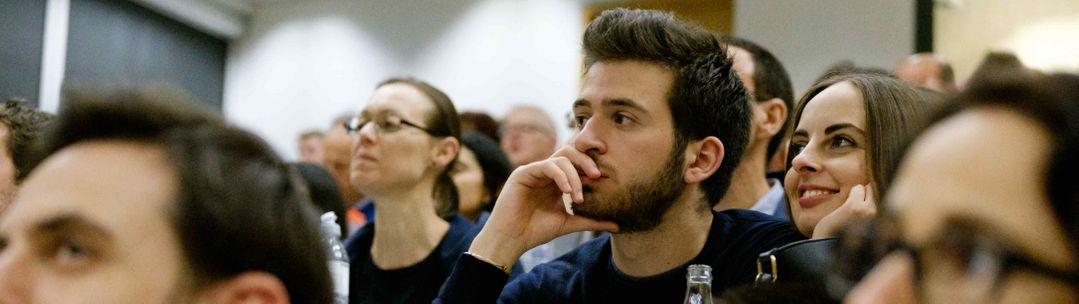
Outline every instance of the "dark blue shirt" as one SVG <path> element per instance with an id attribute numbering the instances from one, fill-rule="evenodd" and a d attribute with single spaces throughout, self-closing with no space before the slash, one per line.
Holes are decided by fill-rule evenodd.
<path id="1" fill-rule="evenodd" d="M 693 259 L 664 273 L 647 277 L 631 277 L 621 272 L 613 263 L 609 236 L 595 239 L 551 262 L 540 265 L 528 273 L 517 276 L 507 284 L 508 276 L 493 266 L 467 255 L 459 260 L 436 303 L 491 303 L 496 301 L 502 303 L 671 303 L 683 300 L 686 286 L 686 267 L 692 264 L 708 264 L 713 268 L 712 295 L 719 295 L 728 288 L 751 283 L 756 273 L 756 257 L 762 252 L 804 238 L 791 225 L 759 212 L 744 210 L 728 210 L 721 212 L 715 212 L 708 238 L 700 253 Z"/>
<path id="2" fill-rule="evenodd" d="M 439 289 L 451 271 L 458 257 L 467 250 L 479 229 L 471 222 L 465 218 L 456 214 L 446 219 L 450 224 L 450 228 L 439 244 L 428 257 L 413 266 L 391 270 L 383 270 L 374 265 L 370 255 L 374 232 L 374 224 L 370 223 L 361 228 L 345 246 L 350 258 L 350 272 L 349 289 L 350 303 L 429 303 L 437 296 Z"/>

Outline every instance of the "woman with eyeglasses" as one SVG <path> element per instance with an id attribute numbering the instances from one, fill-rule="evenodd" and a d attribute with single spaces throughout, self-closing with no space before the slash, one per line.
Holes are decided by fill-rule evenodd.
<path id="1" fill-rule="evenodd" d="M 848 296 L 851 303 L 1079 303 L 1079 188 L 1076 176 L 1079 166 L 1079 75 L 1040 76 L 1024 69 L 981 68 L 952 109 L 940 115 L 933 126 L 918 137 L 906 152 L 886 199 L 889 212 L 877 223 L 874 242 L 866 243 L 870 253 L 889 252 Z"/>
<path id="2" fill-rule="evenodd" d="M 794 110 L 793 131 L 788 152 L 788 170 L 785 176 L 784 186 L 792 220 L 796 228 L 806 237 L 819 238 L 832 236 L 838 228 L 855 219 L 871 217 L 875 214 L 878 195 L 887 185 L 902 139 L 911 136 L 928 111 L 933 94 L 916 88 L 883 74 L 863 73 L 848 73 L 833 76 L 820 81 L 808 90 Z"/>
<path id="3" fill-rule="evenodd" d="M 407 78 L 387 80 L 378 85 L 362 111 L 345 125 L 353 137 L 352 159 L 350 167 L 350 182 L 353 187 L 373 200 L 376 208 L 374 221 L 360 229 L 346 246 L 351 259 L 350 303 L 430 303 L 437 295 L 439 289 L 460 254 L 466 251 L 474 235 L 472 222 L 457 214 L 457 190 L 450 176 L 450 171 L 460 152 L 458 115 L 450 99 L 438 89 L 422 81 Z"/>

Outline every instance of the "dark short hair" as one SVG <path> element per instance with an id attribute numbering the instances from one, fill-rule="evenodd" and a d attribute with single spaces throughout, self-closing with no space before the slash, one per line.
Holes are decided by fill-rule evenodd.
<path id="1" fill-rule="evenodd" d="M 786 106 L 789 114 L 794 107 L 794 99 L 792 85 L 789 75 L 783 65 L 771 52 L 754 42 L 734 36 L 722 36 L 721 40 L 723 44 L 740 48 L 745 50 L 751 55 L 754 66 L 754 71 L 752 78 L 755 85 L 755 92 L 751 92 L 757 102 L 777 98 L 781 99 Z M 785 135 L 782 131 L 770 138 L 767 148 L 767 160 L 771 158 L 778 150 L 784 139 Z M 790 124 L 790 115 L 788 115 L 780 130 L 786 130 Z"/>
<path id="2" fill-rule="evenodd" d="M 735 73 L 726 51 L 713 34 L 694 24 L 677 19 L 670 13 L 648 10 L 635 10 L 620 8 L 605 11 L 587 27 L 583 40 L 586 68 L 599 61 L 637 60 L 649 62 L 669 68 L 677 74 L 668 98 L 668 102 L 674 126 L 675 151 L 684 149 L 689 141 L 715 136 L 723 143 L 725 157 L 717 172 L 701 183 L 709 205 L 721 199 L 730 186 L 731 176 L 747 146 L 752 115 L 749 97 L 743 84 Z"/>
<path id="3" fill-rule="evenodd" d="M 791 130 L 795 129 L 808 102 L 827 88 L 843 82 L 849 83 L 858 90 L 866 112 L 867 136 L 868 141 L 866 175 L 871 177 L 877 201 L 889 186 L 904 144 L 926 125 L 932 111 L 937 108 L 939 95 L 926 90 L 922 90 L 892 77 L 876 73 L 867 73 L 849 72 L 830 77 L 813 85 L 801 99 L 793 113 L 793 122 Z M 796 154 L 788 154 L 787 169 L 792 169 L 792 161 Z"/>
<path id="4" fill-rule="evenodd" d="M 25 105 L 19 99 L 9 99 L 0 108 L 0 122 L 8 127 L 9 135 L 4 146 L 11 158 L 16 170 L 15 182 L 19 183 L 27 176 L 33 167 L 29 155 L 32 151 L 33 144 L 39 137 L 53 116 L 50 114 Z"/>
<path id="5" fill-rule="evenodd" d="M 80 142 L 103 140 L 121 140 L 158 146 L 166 154 L 175 173 L 178 190 L 176 202 L 164 211 L 177 234 L 184 254 L 199 289 L 248 271 L 262 271 L 272 274 L 282 281 L 293 303 L 332 303 L 332 286 L 316 217 L 306 192 L 294 171 L 278 157 L 264 141 L 248 132 L 224 124 L 221 118 L 198 107 L 185 95 L 177 92 L 127 89 L 109 93 L 79 92 L 68 94 L 58 117 L 48 131 L 41 146 L 39 162 L 49 155 Z"/>
<path id="6" fill-rule="evenodd" d="M 305 186 L 312 202 L 319 212 L 333 212 L 337 218 L 336 221 L 340 228 L 340 239 L 343 240 L 347 238 L 346 205 L 334 178 L 332 174 L 322 166 L 314 164 L 301 162 L 290 164 L 294 167 Z"/>
<path id="7" fill-rule="evenodd" d="M 483 210 L 491 211 L 503 185 L 504 185 L 513 169 L 513 167 L 508 157 L 501 149 L 498 143 L 486 135 L 475 132 L 467 132 L 462 135 L 461 140 L 463 146 L 468 148 L 474 153 L 483 173 L 483 180 L 484 186 L 489 192 L 491 197 L 489 202 L 484 202 Z"/>
<path id="8" fill-rule="evenodd" d="M 432 136 L 460 138 L 460 124 L 457 112 L 450 98 L 439 89 L 423 81 L 409 77 L 402 78 L 392 78 L 384 81 L 377 85 L 376 88 L 391 84 L 404 84 L 413 87 L 430 99 L 434 106 L 434 111 L 426 114 L 426 121 L 427 129 Z M 451 168 L 456 161 L 456 157 L 439 173 L 433 192 L 433 196 L 438 203 L 437 210 L 438 214 L 444 217 L 458 211 L 458 191 L 450 175 Z"/>
<path id="9" fill-rule="evenodd" d="M 464 112 L 459 115 L 459 119 L 462 133 L 477 132 L 486 136 L 492 139 L 497 143 L 499 140 L 499 122 L 488 114 L 483 112 Z"/>
<path id="10" fill-rule="evenodd" d="M 887 77 L 896 78 L 892 72 L 884 69 L 872 67 L 860 66 L 849 60 L 842 60 L 832 64 L 814 80 L 814 84 L 822 82 L 830 78 L 851 74 L 856 74 L 875 75 Z"/>

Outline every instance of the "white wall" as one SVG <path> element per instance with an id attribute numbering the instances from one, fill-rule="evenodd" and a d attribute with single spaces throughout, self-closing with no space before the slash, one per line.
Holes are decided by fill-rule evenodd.
<path id="1" fill-rule="evenodd" d="M 860 66 L 871 66 L 892 70 L 898 61 L 914 52 L 915 4 L 913 0 L 736 0 L 734 4 L 734 34 L 759 43 L 772 51 L 784 64 L 791 76 L 797 98 L 811 85 L 813 80 L 835 62 L 846 59 Z"/>
<path id="2" fill-rule="evenodd" d="M 248 32 L 231 45 L 226 72 L 224 110 L 227 119 L 260 135 L 287 159 L 297 159 L 296 138 L 300 132 L 316 128 L 325 129 L 336 115 L 361 109 L 376 83 L 391 76 L 412 75 L 439 87 L 453 99 L 459 111 L 484 110 L 499 119 L 515 102 L 540 105 L 560 123 L 577 94 L 581 61 L 579 42 L 582 31 L 582 4 L 571 0 L 468 0 L 434 1 L 421 0 L 365 1 L 338 0 L 334 1 L 267 1 L 254 12 Z"/>
<path id="3" fill-rule="evenodd" d="M 957 80 L 964 84 L 989 51 L 1007 51 L 1015 53 L 1026 66 L 1049 71 L 1079 72 L 1079 56 L 1076 51 L 1079 47 L 1079 0 L 1035 0 L 1019 1 L 997 0 L 980 0 L 976 1 L 952 1 L 950 5 L 936 5 L 934 20 L 935 24 L 934 43 L 936 51 L 949 59 L 953 65 Z"/>

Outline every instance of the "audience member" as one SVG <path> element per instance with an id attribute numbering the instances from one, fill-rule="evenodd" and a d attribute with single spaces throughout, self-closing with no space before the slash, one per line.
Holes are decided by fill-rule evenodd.
<path id="1" fill-rule="evenodd" d="M 335 119 L 326 133 L 324 139 L 324 165 L 334 177 L 345 204 L 347 228 L 349 235 L 353 233 L 368 222 L 374 219 L 374 207 L 369 200 L 364 199 L 364 195 L 351 186 L 350 179 L 350 167 L 353 157 L 352 153 L 353 137 L 349 135 L 345 125 L 352 118 L 352 114 L 341 116 Z"/>
<path id="2" fill-rule="evenodd" d="M 477 223 L 483 223 L 491 210 L 496 199 L 512 170 L 512 166 L 506 156 L 494 140 L 481 133 L 469 132 L 462 135 L 461 139 L 462 147 L 451 175 L 459 193 L 458 212 L 467 219 Z"/>
<path id="3" fill-rule="evenodd" d="M 341 240 L 346 239 L 348 235 L 345 210 L 345 204 L 341 197 L 332 174 L 320 165 L 300 162 L 292 165 L 298 173 L 306 188 L 311 201 L 320 213 L 333 212 L 337 218 L 336 220 L 341 229 Z"/>
<path id="4" fill-rule="evenodd" d="M 500 144 L 515 168 L 519 166 L 548 158 L 558 146 L 556 125 L 551 117 L 541 108 L 527 105 L 518 105 L 511 109 L 504 119 L 500 130 L 502 138 Z M 537 246 L 525 252 L 519 260 L 521 268 L 527 272 L 537 265 L 548 262 L 574 249 L 593 238 L 594 234 L 590 231 L 582 231 L 560 236 L 546 243 Z"/>
<path id="5" fill-rule="evenodd" d="M 906 152 L 887 197 L 887 215 L 876 225 L 879 236 L 870 247 L 892 249 L 847 297 L 849 303 L 916 303 L 1079 303 L 1079 188 L 1075 187 L 1075 172 L 1079 171 L 1079 94 L 1077 75 L 1038 76 L 1011 70 L 987 70 L 979 68 L 978 81 L 972 80 L 951 109 L 938 116 L 936 123 L 917 138 Z"/>
<path id="6" fill-rule="evenodd" d="M 489 115 L 483 112 L 462 112 L 459 116 L 462 134 L 472 132 L 477 132 L 486 136 L 498 143 L 499 139 L 498 133 L 499 125 L 497 121 Z"/>
<path id="7" fill-rule="evenodd" d="M 500 145 L 509 158 L 512 164 L 516 167 L 548 158 L 555 150 L 558 144 L 555 124 L 549 115 L 542 108 L 526 105 L 519 105 L 509 111 L 502 122 L 500 130 Z"/>
<path id="8" fill-rule="evenodd" d="M 355 155 L 350 171 L 350 180 L 353 187 L 371 198 L 376 206 L 375 220 L 358 231 L 345 246 L 351 259 L 350 298 L 351 303 L 406 303 L 429 302 L 435 298 L 441 285 L 450 272 L 459 255 L 467 249 L 475 233 L 473 223 L 457 214 L 458 191 L 450 176 L 450 170 L 457 158 L 460 149 L 458 116 L 452 102 L 443 92 L 424 82 L 410 78 L 386 80 L 378 85 L 361 113 L 348 124 L 349 133 L 355 137 L 353 150 Z"/>
<path id="9" fill-rule="evenodd" d="M 23 185 L 14 205 L 0 220 L 0 298 L 5 302 L 34 303 L 204 303 L 332 303 L 332 285 L 316 216 L 296 177 L 264 141 L 245 131 L 225 126 L 221 119 L 196 107 L 185 98 L 156 91 L 123 91 L 105 95 L 85 93 L 69 95 L 33 163 L 38 164 Z"/>
<path id="10" fill-rule="evenodd" d="M 323 140 L 324 134 L 320 131 L 314 130 L 302 133 L 299 138 L 299 143 L 300 161 L 303 162 L 315 164 L 324 164 L 324 147 Z"/>
<path id="11" fill-rule="evenodd" d="M 738 187 L 731 187 L 727 193 L 713 208 L 718 211 L 734 208 L 749 209 L 775 216 L 783 220 L 790 220 L 783 189 L 783 182 L 779 179 L 769 179 L 765 177 L 768 160 L 776 154 L 785 140 L 785 131 L 788 126 L 788 110 L 793 108 L 793 93 L 790 79 L 781 62 L 767 50 L 753 42 L 741 38 L 726 36 L 721 40 L 726 46 L 733 61 L 733 67 L 746 87 L 753 104 L 749 143 L 743 156 L 731 179 L 731 183 Z"/>
<path id="12" fill-rule="evenodd" d="M 930 95 L 893 78 L 876 74 L 846 73 L 828 78 L 814 85 L 801 99 L 793 115 L 795 128 L 790 143 L 788 169 L 785 179 L 785 189 L 793 221 L 799 232 L 808 237 L 819 238 L 833 235 L 836 229 L 854 218 L 874 216 L 880 193 L 886 190 L 899 150 L 899 144 L 917 130 L 931 106 Z"/>
<path id="13" fill-rule="evenodd" d="M 959 90 L 954 78 L 954 73 L 951 65 L 941 56 L 929 53 L 917 53 L 905 59 L 898 64 L 895 69 L 895 75 L 901 80 L 916 86 L 927 88 L 942 94 L 951 95 L 957 94 Z"/>
<path id="14" fill-rule="evenodd" d="M 643 303 L 670 302 L 682 299 L 686 288 L 686 267 L 691 264 L 710 264 L 714 270 L 712 285 L 716 294 L 732 286 L 751 282 L 755 273 L 754 260 L 761 251 L 802 238 L 789 225 L 761 213 L 743 210 L 712 211 L 710 207 L 726 193 L 732 173 L 746 147 L 752 114 L 748 96 L 719 42 L 707 31 L 658 11 L 615 9 L 604 12 L 586 28 L 583 40 L 586 70 L 578 100 L 572 106 L 580 129 L 570 144 L 557 151 L 554 157 L 518 168 L 508 180 L 490 218 L 448 280 L 438 301 L 446 303 L 492 303 L 499 297 L 506 302 L 573 303 Z M 525 250 L 570 232 L 588 230 L 609 231 L 613 234 L 593 240 L 554 261 L 539 266 L 507 283 L 507 271 Z M 562 197 L 572 197 L 574 216 L 565 209 Z"/>
<path id="15" fill-rule="evenodd" d="M 880 68 L 859 66 L 848 60 L 841 60 L 831 65 L 815 79 L 814 83 L 819 83 L 824 81 L 824 80 L 838 76 L 852 74 L 867 74 L 895 78 L 895 75 L 889 71 Z"/>
<path id="16" fill-rule="evenodd" d="M 17 192 L 18 186 L 30 171 L 31 147 L 50 120 L 52 115 L 24 105 L 20 100 L 12 99 L 5 102 L 0 108 L 0 142 L 3 146 L 0 150 L 0 214 L 3 214 Z"/>

